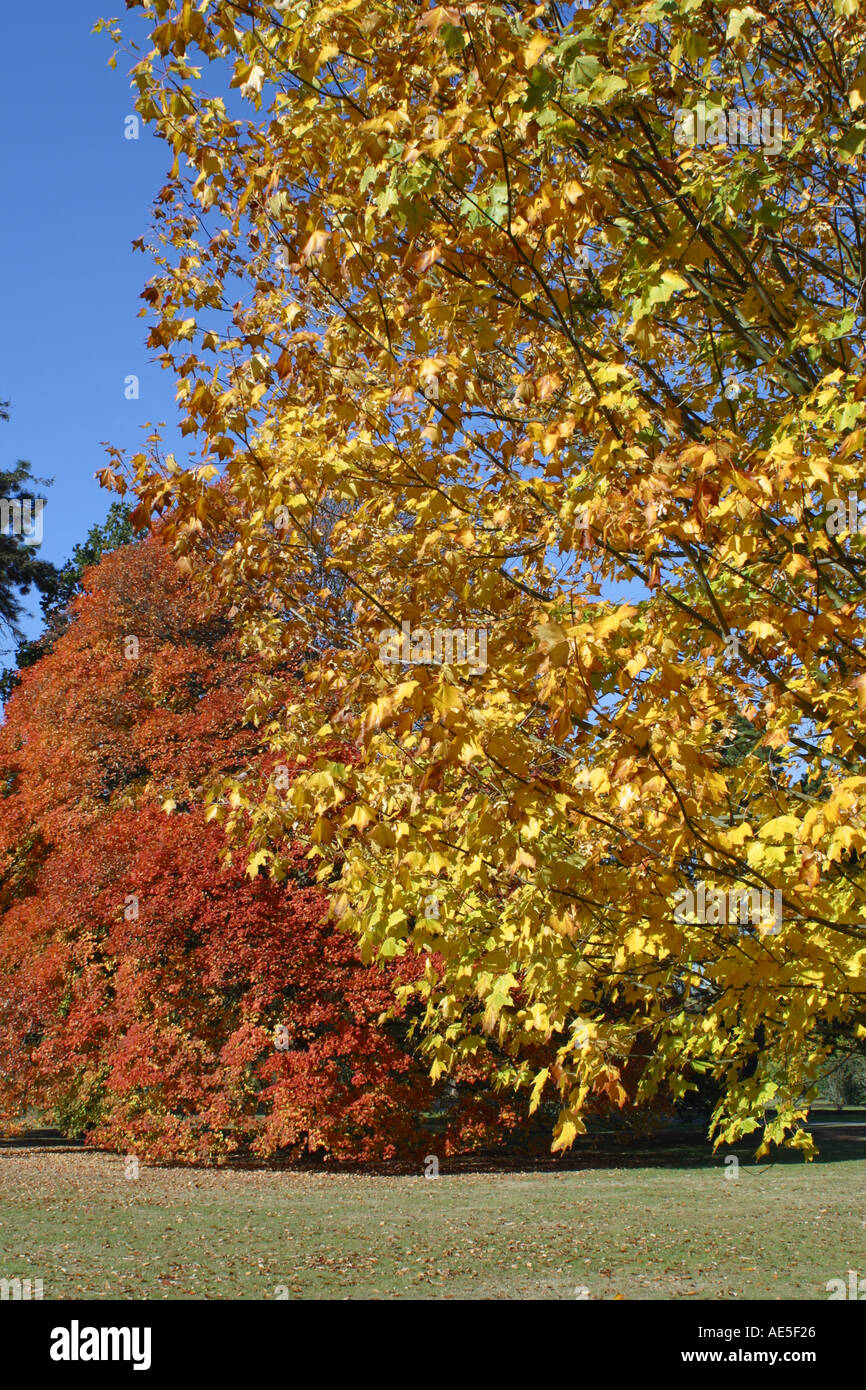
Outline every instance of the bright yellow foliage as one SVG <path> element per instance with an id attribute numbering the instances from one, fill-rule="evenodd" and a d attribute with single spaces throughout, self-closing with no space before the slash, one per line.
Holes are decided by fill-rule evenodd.
<path id="1" fill-rule="evenodd" d="M 434 1072 L 481 1048 L 497 1056 L 503 1083 L 561 1096 L 558 1149 L 579 1133 L 588 1098 L 680 1097 L 700 1074 L 722 1083 L 714 1130 L 721 1143 L 757 1128 L 810 1149 L 798 1123 L 831 1043 L 864 1035 L 866 683 L 863 654 L 864 545 L 857 530 L 831 526 L 835 502 L 864 487 L 863 219 L 861 20 L 857 0 L 734 8 L 704 0 L 604 0 L 593 6 L 470 3 L 427 9 L 415 3 L 136 0 L 153 24 L 153 50 L 135 66 L 139 111 L 174 149 L 173 173 L 156 209 L 151 343 L 176 374 L 185 430 L 202 455 L 186 469 L 139 455 L 130 468 L 144 517 L 162 514 L 181 558 L 231 606 L 258 672 L 249 709 L 283 763 L 302 767 L 291 787 L 216 813 L 277 874 L 289 839 L 304 836 L 325 880 L 339 872 L 335 910 L 369 956 L 428 955 L 419 992 Z M 675 916 L 682 891 L 781 893 L 781 924 L 763 909 L 744 922 Z M 303 699 L 286 706 L 284 659 L 301 641 L 308 655 Z M 746 106 L 759 113 L 751 147 L 731 142 Z M 720 126 L 725 143 L 687 143 L 682 132 Z M 556 1067 L 537 1067 L 536 1044 L 558 1048 Z"/>

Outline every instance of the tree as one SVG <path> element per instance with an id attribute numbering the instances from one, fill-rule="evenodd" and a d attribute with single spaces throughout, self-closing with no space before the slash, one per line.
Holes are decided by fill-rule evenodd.
<path id="1" fill-rule="evenodd" d="M 93 1142 L 163 1159 L 198 1160 L 238 1150 L 312 1152 L 335 1158 L 385 1158 L 501 1142 L 519 1118 L 518 1110 L 491 1094 L 481 1068 L 466 1068 L 456 1093 L 434 1086 L 413 1052 L 407 1012 L 379 1021 L 393 1003 L 388 971 L 362 965 L 353 941 L 326 922 L 325 901 L 299 848 L 289 852 L 281 885 L 257 873 L 254 859 L 223 865 L 225 837 L 203 817 L 204 788 L 210 776 L 232 773 L 238 786 L 255 781 L 276 806 L 285 794 L 290 771 L 261 756 L 259 736 L 240 716 L 245 667 L 229 623 L 193 592 L 158 539 L 117 548 L 84 573 L 72 616 L 47 653 L 21 674 L 0 733 L 0 1105 L 7 1121 L 36 1106 L 69 1133 L 86 1133 Z"/>
<path id="2" fill-rule="evenodd" d="M 41 515 L 45 499 L 34 496 L 36 487 L 48 485 L 48 481 L 34 476 L 29 462 L 20 459 L 12 469 L 0 469 L 0 501 L 3 505 L 2 524 L 0 528 L 0 622 L 13 637 L 20 638 L 18 623 L 23 611 L 21 600 L 35 586 L 46 599 L 55 592 L 59 576 L 53 564 L 37 557 L 36 551 L 41 543 Z M 8 421 L 8 403 L 0 402 L 0 421 Z"/>
<path id="3" fill-rule="evenodd" d="M 91 527 L 86 540 L 74 547 L 72 556 L 55 575 L 53 582 L 43 593 L 40 602 L 45 629 L 36 639 L 20 638 L 16 652 L 16 667 L 0 672 L 0 699 L 5 703 L 18 679 L 19 671 L 32 664 L 48 652 L 73 618 L 72 599 L 82 592 L 83 576 L 86 570 L 115 548 L 143 535 L 141 531 L 135 531 L 129 519 L 128 509 L 120 502 L 113 502 L 110 507 L 104 524 Z"/>
<path id="4" fill-rule="evenodd" d="M 734 8 L 706 0 L 603 0 L 588 13 L 568 4 L 364 5 L 354 3 L 212 4 L 205 10 L 165 0 L 134 71 L 140 113 L 175 150 L 170 178 L 156 205 L 151 342 L 177 377 L 183 431 L 201 440 L 201 457 L 188 468 L 142 455 L 104 470 L 107 484 L 138 490 L 140 522 L 159 515 L 181 561 L 236 609 L 244 640 L 275 673 L 257 671 L 248 706 L 276 754 L 302 769 L 280 814 L 251 787 L 213 812 L 279 876 L 299 834 L 340 882 L 334 910 L 370 959 L 442 959 L 408 987 L 422 1000 L 435 1074 L 469 1056 L 493 1058 L 501 1080 L 561 1099 L 555 1146 L 571 1143 L 595 1094 L 626 1101 L 625 1076 L 638 1071 L 638 1099 L 685 1094 L 701 1075 L 718 1084 L 717 1143 L 752 1131 L 811 1150 L 801 1126 L 812 1085 L 836 1040 L 862 1046 L 864 1014 L 864 549 L 857 508 L 863 477 L 864 81 L 859 0 Z M 310 634 L 324 634 L 293 703 L 282 705 L 280 664 Z M 341 596 L 314 574 L 327 508 L 329 570 Z M 334 729 L 360 754 L 333 757 Z M 556 1064 L 535 1064 L 531 1049 L 553 1047 Z"/>

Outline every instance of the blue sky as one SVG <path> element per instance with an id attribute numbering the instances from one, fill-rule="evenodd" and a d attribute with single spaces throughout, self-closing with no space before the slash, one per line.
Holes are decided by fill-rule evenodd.
<path id="1" fill-rule="evenodd" d="M 30 5 L 7 5 L 0 56 L 0 91 L 4 136 L 0 158 L 3 193 L 0 230 L 4 323 L 0 344 L 0 400 L 10 401 L 10 423 L 0 425 L 0 458 L 5 468 L 19 458 L 29 459 L 36 474 L 56 480 L 46 494 L 42 556 L 60 564 L 93 523 L 103 520 L 112 499 L 95 481 L 93 473 L 107 462 L 103 440 L 131 450 L 142 446 L 146 421 L 175 420 L 174 392 L 170 376 L 151 361 L 138 296 L 152 270 L 147 255 L 132 251 L 131 240 L 147 231 L 150 205 L 168 170 L 169 152 L 143 129 L 138 140 L 124 139 L 124 118 L 134 110 L 128 76 L 131 59 L 120 52 L 116 69 L 106 66 L 113 47 L 107 35 L 91 33 L 97 18 L 118 10 L 97 0 L 46 0 L 39 8 L 38 43 L 34 38 L 35 13 Z M 130 373 L 140 377 L 139 400 L 124 399 L 124 380 Z M 168 432 L 169 446 L 183 456 L 174 431 Z M 38 595 L 28 606 L 38 615 Z"/>

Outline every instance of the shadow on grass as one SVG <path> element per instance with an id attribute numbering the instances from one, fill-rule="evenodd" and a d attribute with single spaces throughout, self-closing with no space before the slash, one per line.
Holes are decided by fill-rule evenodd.
<path id="1" fill-rule="evenodd" d="M 496 1175 L 570 1172 L 591 1169 L 657 1168 L 667 1169 L 723 1167 L 727 1158 L 736 1156 L 742 1173 L 757 1178 L 777 1166 L 804 1163 L 800 1151 L 773 1147 L 771 1154 L 758 1162 L 755 1156 L 759 1141 L 752 1138 L 714 1150 L 706 1137 L 707 1123 L 669 1125 L 638 1137 L 599 1128 L 577 1139 L 568 1154 L 504 1152 L 483 1152 L 439 1158 L 441 1175 L 482 1174 Z M 147 1165 L 153 1168 L 282 1171 L 394 1177 L 417 1176 L 424 1170 L 419 1160 L 378 1162 L 335 1161 L 314 1155 L 273 1157 L 267 1160 L 237 1154 L 202 1164 L 161 1162 Z M 855 1119 L 844 1112 L 822 1112 L 809 1125 L 819 1151 L 815 1163 L 866 1160 L 866 1111 Z M 101 1154 L 114 1152 L 64 1137 L 58 1130 L 32 1129 L 7 1137 L 0 1134 L 0 1153 L 27 1150 L 54 1154 L 67 1152 Z M 430 1152 L 435 1154 L 436 1140 L 431 1135 Z"/>

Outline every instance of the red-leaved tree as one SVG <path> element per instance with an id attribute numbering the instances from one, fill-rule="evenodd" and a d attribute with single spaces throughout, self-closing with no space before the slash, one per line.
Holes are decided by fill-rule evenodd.
<path id="1" fill-rule="evenodd" d="M 273 776 L 241 711 L 244 668 L 229 622 L 192 591 L 157 537 L 116 550 L 89 571 L 70 626 L 46 656 L 24 673 L 6 709 L 0 739 L 0 1114 L 7 1122 L 34 1110 L 100 1144 L 163 1159 L 200 1160 L 245 1149 L 264 1157 L 283 1150 L 362 1160 L 460 1150 L 502 1141 L 521 1116 L 486 1087 L 483 1075 L 464 1071 L 446 1090 L 433 1085 L 412 1047 L 407 1018 L 383 1016 L 394 1004 L 388 971 L 361 963 L 352 940 L 327 922 L 325 898 L 298 852 L 286 881 L 280 885 L 223 862 L 223 832 L 205 822 L 202 805 L 207 780 L 231 770 L 239 777 Z"/>

